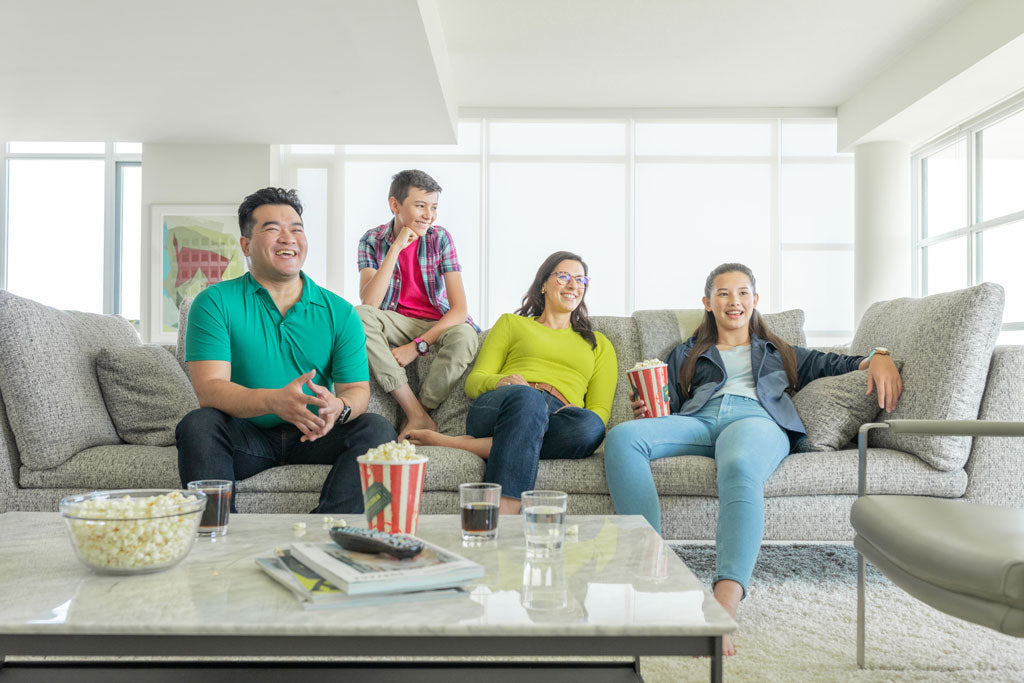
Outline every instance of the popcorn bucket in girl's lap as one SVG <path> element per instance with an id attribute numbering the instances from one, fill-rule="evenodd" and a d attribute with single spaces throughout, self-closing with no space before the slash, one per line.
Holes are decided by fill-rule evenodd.
<path id="1" fill-rule="evenodd" d="M 658 417 L 670 414 L 670 399 L 668 387 L 667 364 L 657 360 L 646 360 L 637 363 L 632 369 L 627 372 L 627 377 L 632 389 L 633 400 L 642 399 L 645 403 L 644 417 Z"/>
<path id="2" fill-rule="evenodd" d="M 416 455 L 414 446 L 406 441 L 402 443 L 390 442 L 371 450 L 357 458 L 364 497 L 365 512 L 369 528 L 389 533 L 416 533 L 426 465 L 428 458 Z"/>

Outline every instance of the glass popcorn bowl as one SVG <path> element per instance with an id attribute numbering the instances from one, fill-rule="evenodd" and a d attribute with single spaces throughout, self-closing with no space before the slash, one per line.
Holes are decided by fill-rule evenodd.
<path id="1" fill-rule="evenodd" d="M 200 519 L 207 502 L 203 492 L 171 489 L 135 489 L 131 490 L 96 491 L 87 494 L 64 497 L 59 504 L 60 513 L 66 522 L 72 545 L 79 559 L 92 570 L 106 574 L 131 574 L 155 572 L 174 566 L 186 556 L 194 544 Z"/>

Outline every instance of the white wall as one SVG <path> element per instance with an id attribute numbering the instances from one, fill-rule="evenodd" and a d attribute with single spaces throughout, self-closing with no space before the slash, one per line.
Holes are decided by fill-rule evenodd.
<path id="1" fill-rule="evenodd" d="M 150 218 L 152 204 L 229 204 L 237 206 L 247 194 L 276 182 L 276 165 L 272 160 L 272 153 L 277 150 L 268 145 L 195 145 L 143 144 L 142 198 L 142 320 L 151 320 L 151 298 L 152 276 L 150 263 L 154 230 Z M 149 341 L 149 329 L 143 329 L 144 338 Z"/>

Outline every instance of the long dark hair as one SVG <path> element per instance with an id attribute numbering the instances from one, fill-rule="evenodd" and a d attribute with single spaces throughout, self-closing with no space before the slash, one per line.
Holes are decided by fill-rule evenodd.
<path id="1" fill-rule="evenodd" d="M 547 257 L 540 266 L 532 283 L 522 299 L 521 306 L 514 314 L 527 317 L 537 317 L 543 313 L 545 306 L 545 298 L 542 291 L 545 282 L 554 272 L 559 263 L 566 260 L 576 261 L 582 265 L 584 274 L 588 274 L 588 266 L 579 255 L 566 251 L 558 251 Z M 592 349 L 596 349 L 597 343 L 584 299 L 586 294 L 585 287 L 579 303 L 570 316 L 571 328 L 590 344 Z"/>
<path id="2" fill-rule="evenodd" d="M 695 333 L 696 340 L 680 370 L 679 382 L 685 398 L 691 397 L 691 385 L 697 360 L 704 352 L 718 341 L 718 330 L 713 311 L 706 311 L 704 318 Z M 749 333 L 773 344 L 779 350 L 789 385 L 786 392 L 791 393 L 796 391 L 798 380 L 796 356 L 792 346 L 770 331 L 764 322 L 759 312 L 755 309 L 750 318 L 748 329 Z M 728 272 L 739 272 L 749 278 L 752 291 L 756 295 L 756 281 L 752 272 L 747 266 L 737 263 L 726 263 L 718 266 L 707 277 L 704 290 L 705 297 L 710 301 L 715 278 Z"/>

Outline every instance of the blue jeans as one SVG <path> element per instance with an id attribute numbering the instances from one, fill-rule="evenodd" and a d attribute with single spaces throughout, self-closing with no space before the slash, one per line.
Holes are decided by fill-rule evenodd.
<path id="1" fill-rule="evenodd" d="M 578 459 L 590 456 L 600 444 L 605 434 L 604 422 L 592 411 L 574 406 L 566 407 L 550 394 L 525 385 L 507 385 L 484 393 L 473 402 L 467 417 L 467 433 L 475 438 L 494 437 L 486 466 L 484 481 L 501 484 L 503 496 L 519 499 L 523 491 L 533 489 L 540 459 Z"/>
<path id="2" fill-rule="evenodd" d="M 179 474 L 183 487 L 190 481 L 204 479 L 223 479 L 235 482 L 235 491 L 231 503 L 231 511 L 236 512 L 237 479 L 245 479 L 274 466 L 294 464 L 328 464 L 332 466 L 323 485 L 318 506 L 312 513 L 363 513 L 363 496 L 356 458 L 371 448 L 397 438 L 394 428 L 380 415 L 365 413 L 343 425 L 336 425 L 324 436 L 312 442 L 300 442 L 301 432 L 292 424 L 286 423 L 270 428 L 261 428 L 246 419 L 235 418 L 215 408 L 201 408 L 187 413 L 176 428 Z"/>
<path id="3" fill-rule="evenodd" d="M 650 466 L 650 460 L 685 455 L 696 455 L 714 458 L 716 462 L 719 509 L 716 539 L 717 580 L 731 579 L 747 587 L 759 551 L 764 529 L 764 483 L 790 451 L 788 435 L 768 414 L 757 400 L 729 394 L 711 401 L 694 415 L 640 419 L 618 425 L 609 432 L 605 448 L 605 470 L 613 503 L 618 514 L 642 514 L 660 534 L 660 506 Z"/>

